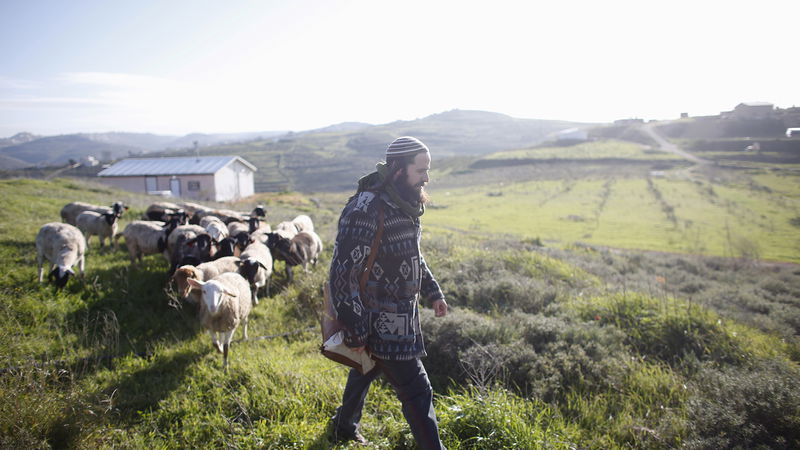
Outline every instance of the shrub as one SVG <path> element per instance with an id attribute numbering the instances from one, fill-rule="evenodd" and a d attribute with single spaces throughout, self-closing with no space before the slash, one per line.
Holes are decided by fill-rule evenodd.
<path id="1" fill-rule="evenodd" d="M 656 358 L 671 364 L 677 364 L 685 357 L 690 355 L 699 359 L 730 363 L 742 361 L 744 352 L 714 313 L 697 305 L 674 299 L 665 299 L 661 300 L 639 294 L 613 294 L 576 304 L 581 316 L 586 319 L 596 318 L 600 323 L 614 325 L 627 335 L 626 342 L 643 355 Z"/>
<path id="2" fill-rule="evenodd" d="M 599 328 L 591 324 L 572 323 L 564 319 L 519 313 L 494 319 L 467 312 L 455 311 L 443 319 L 433 319 L 428 311 L 422 313 L 429 358 L 425 362 L 432 380 L 442 381 L 448 379 L 460 384 L 471 383 L 479 388 L 499 384 L 526 396 L 551 401 L 563 398 L 566 392 L 573 390 L 588 392 L 604 389 L 620 377 L 624 370 L 625 353 L 622 344 L 623 336 L 615 330 Z"/>
<path id="3" fill-rule="evenodd" d="M 689 401 L 689 413 L 690 435 L 686 443 L 688 448 L 760 448 L 783 449 L 800 447 L 800 372 L 796 367 L 775 361 L 759 363 L 750 368 L 705 368 L 693 385 L 694 395 Z"/>

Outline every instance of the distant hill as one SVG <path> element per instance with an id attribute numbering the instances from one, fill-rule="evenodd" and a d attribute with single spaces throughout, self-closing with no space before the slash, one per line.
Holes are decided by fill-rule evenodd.
<path id="1" fill-rule="evenodd" d="M 286 133 L 281 131 L 266 131 L 262 132 L 216 134 L 191 134 L 183 137 L 145 133 L 112 132 L 104 133 L 86 133 L 43 137 L 25 133 L 20 133 L 10 138 L 0 139 L 0 169 L 12 170 L 25 167 L 38 166 L 54 166 L 66 164 L 70 159 L 78 161 L 88 156 L 92 156 L 102 161 L 109 161 L 129 156 L 171 149 L 193 148 L 196 141 L 199 147 L 271 137 Z"/>
<path id="2" fill-rule="evenodd" d="M 554 132 L 577 126 L 586 127 L 593 125 L 573 122 L 546 120 L 520 119 L 497 113 L 478 111 L 453 110 L 414 120 L 393 122 L 381 125 L 350 123 L 297 133 L 288 133 L 277 139 L 264 139 L 235 144 L 212 146 L 200 149 L 200 153 L 212 155 L 236 154 L 256 165 L 256 192 L 291 190 L 305 192 L 351 190 L 359 177 L 373 170 L 375 163 L 383 157 L 386 146 L 395 138 L 404 135 L 415 135 L 429 146 L 435 158 L 462 156 L 478 156 L 501 150 L 522 148 L 543 142 Z M 189 148 L 176 152 L 161 152 L 163 156 L 192 154 Z"/>
<path id="3" fill-rule="evenodd" d="M 0 148 L 4 148 L 7 147 L 26 143 L 35 140 L 41 137 L 26 132 L 22 132 L 15 135 L 9 138 L 0 138 Z"/>
<path id="4" fill-rule="evenodd" d="M 13 170 L 26 163 L 30 166 L 62 166 L 72 159 L 78 161 L 89 155 L 103 162 L 146 153 L 150 156 L 177 156 L 195 153 L 194 142 L 198 144 L 198 153 L 206 155 L 239 155 L 256 165 L 256 192 L 288 190 L 307 192 L 351 189 L 359 176 L 374 170 L 374 164 L 383 157 L 386 146 L 397 137 L 409 134 L 420 138 L 431 148 L 434 158 L 479 156 L 502 150 L 525 148 L 546 141 L 556 132 L 567 128 L 596 126 L 592 124 L 550 120 L 519 119 L 502 114 L 482 111 L 452 110 L 418 119 L 378 125 L 353 122 L 347 122 L 301 132 L 261 132 L 218 134 L 191 134 L 181 137 L 134 133 L 111 133 L 79 134 L 37 138 L 0 149 L 0 169 Z"/>

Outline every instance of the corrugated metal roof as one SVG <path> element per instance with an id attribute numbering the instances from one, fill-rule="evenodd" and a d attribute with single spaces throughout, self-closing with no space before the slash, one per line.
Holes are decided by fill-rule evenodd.
<path id="1" fill-rule="evenodd" d="M 202 174 L 212 174 L 236 160 L 255 171 L 257 170 L 255 166 L 238 156 L 206 156 L 204 157 L 175 157 L 153 158 L 130 158 L 118 162 L 98 173 L 99 177 L 110 176 L 132 176 L 155 175 Z"/>

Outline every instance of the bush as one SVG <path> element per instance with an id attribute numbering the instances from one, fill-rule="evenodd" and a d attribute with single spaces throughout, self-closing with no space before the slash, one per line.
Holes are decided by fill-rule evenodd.
<path id="1" fill-rule="evenodd" d="M 688 448 L 764 448 L 777 449 L 800 448 L 800 372 L 795 366 L 773 361 L 758 364 L 751 368 L 704 369 L 693 386 L 695 394 L 689 401 L 689 413 L 690 435 L 686 443 Z"/>
<path id="2" fill-rule="evenodd" d="M 680 363 L 687 355 L 702 361 L 706 360 L 729 363 L 739 363 L 744 356 L 744 352 L 714 313 L 697 305 L 674 299 L 665 299 L 661 300 L 639 294 L 615 294 L 593 299 L 576 305 L 584 320 L 594 318 L 602 324 L 614 325 L 627 335 L 626 342 L 641 354 L 675 365 Z"/>
<path id="3" fill-rule="evenodd" d="M 432 380 L 441 382 L 448 379 L 458 384 L 470 383 L 481 389 L 491 385 L 499 384 L 524 396 L 550 401 L 563 399 L 566 392 L 573 390 L 588 392 L 602 390 L 623 375 L 625 355 L 622 343 L 623 335 L 615 330 L 599 328 L 592 324 L 571 323 L 565 319 L 520 313 L 494 319 L 467 312 L 455 311 L 443 319 L 433 319 L 426 310 L 422 315 L 429 357 L 424 361 Z"/>

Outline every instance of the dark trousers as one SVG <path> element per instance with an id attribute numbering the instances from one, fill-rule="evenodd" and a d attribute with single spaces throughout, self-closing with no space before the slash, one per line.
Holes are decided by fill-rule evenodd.
<path id="1" fill-rule="evenodd" d="M 433 405 L 433 392 L 426 371 L 420 359 L 405 361 L 376 360 L 376 368 L 364 375 L 360 374 L 357 370 L 351 368 L 344 391 L 342 405 L 337 409 L 333 422 L 338 432 L 348 435 L 355 434 L 360 421 L 365 400 L 371 384 L 380 374 L 384 374 L 395 390 L 402 405 L 402 410 L 417 443 L 421 449 L 444 449 L 439 437 L 438 425 Z"/>

